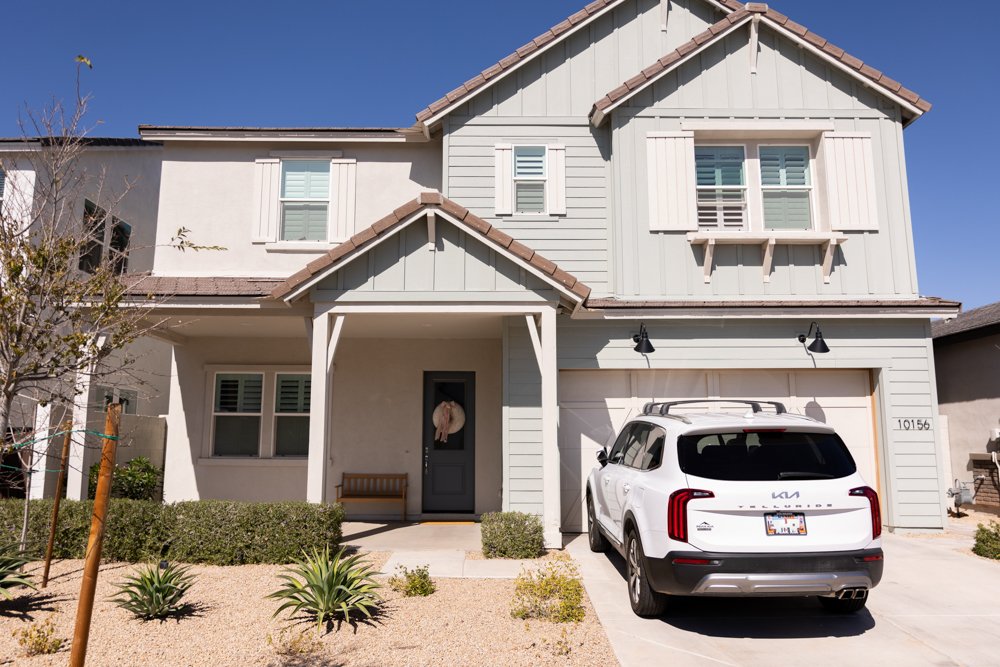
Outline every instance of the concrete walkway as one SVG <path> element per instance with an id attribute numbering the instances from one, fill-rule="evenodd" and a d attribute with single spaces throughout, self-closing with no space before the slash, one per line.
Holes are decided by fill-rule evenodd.
<path id="1" fill-rule="evenodd" d="M 809 665 L 813 667 L 864 664 L 1000 666 L 1000 564 L 967 553 L 972 541 L 968 535 L 954 533 L 942 535 L 885 535 L 886 571 L 880 586 L 874 590 L 866 611 L 850 616 L 827 615 L 813 599 L 782 598 L 766 599 L 678 598 L 663 619 L 639 619 L 630 610 L 624 577 L 624 561 L 616 554 L 592 554 L 583 535 L 570 540 L 567 548 L 579 564 L 585 586 L 622 666 L 668 664 L 672 667 L 714 665 Z"/>

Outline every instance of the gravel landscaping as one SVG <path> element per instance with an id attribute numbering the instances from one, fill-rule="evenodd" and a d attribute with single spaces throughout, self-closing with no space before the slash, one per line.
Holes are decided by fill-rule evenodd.
<path id="1" fill-rule="evenodd" d="M 100 571 L 87 664 L 104 667 L 163 666 L 322 665 L 366 666 L 399 665 L 616 665 L 610 645 L 589 601 L 585 599 L 586 619 L 578 625 L 512 619 L 509 612 L 515 583 L 511 580 L 437 579 L 437 592 L 427 598 L 404 598 L 387 587 L 381 591 L 386 601 L 379 617 L 372 624 L 343 625 L 321 636 L 318 653 L 305 657 L 279 656 L 267 637 L 277 638 L 283 628 L 295 628 L 285 636 L 315 627 L 304 619 L 270 618 L 278 602 L 263 598 L 277 586 L 276 575 L 285 568 L 275 565 L 252 565 L 232 567 L 194 566 L 190 570 L 200 576 L 188 595 L 196 610 L 185 618 L 142 623 L 107 601 L 119 581 L 135 566 L 111 562 Z M 51 617 L 58 635 L 68 640 L 72 635 L 83 561 L 71 560 L 54 563 L 49 588 L 31 595 L 22 594 L 13 601 L 0 601 L 0 665 L 64 665 L 68 658 L 68 643 L 58 654 L 24 658 L 11 632 Z M 386 562 L 386 553 L 369 554 L 376 566 Z M 40 574 L 40 563 L 33 563 L 29 571 Z"/>

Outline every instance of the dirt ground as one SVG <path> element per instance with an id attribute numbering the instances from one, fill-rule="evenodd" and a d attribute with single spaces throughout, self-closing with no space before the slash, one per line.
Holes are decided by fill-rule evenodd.
<path id="1" fill-rule="evenodd" d="M 436 579 L 438 591 L 426 598 L 405 598 L 386 587 L 381 591 L 386 601 L 374 622 L 328 628 L 319 636 L 317 653 L 304 657 L 279 656 L 272 643 L 288 637 L 316 628 L 304 619 L 271 618 L 279 603 L 264 597 L 277 587 L 281 566 L 255 565 L 234 567 L 192 566 L 198 578 L 188 595 L 195 609 L 189 616 L 163 621 L 141 622 L 108 601 L 117 583 L 135 566 L 115 563 L 101 567 L 86 664 L 96 667 L 168 666 L 172 667 L 268 665 L 380 666 L 457 665 L 616 665 L 607 637 L 587 599 L 585 620 L 577 625 L 515 620 L 509 613 L 514 584 L 512 580 Z M 68 659 L 82 571 L 82 560 L 54 562 L 49 588 L 35 593 L 23 592 L 13 601 L 0 601 L 0 665 L 22 665 L 26 667 L 65 665 Z M 47 618 L 52 618 L 58 636 L 67 640 L 59 654 L 26 658 L 11 633 Z M 387 554 L 370 554 L 375 565 L 383 564 Z M 40 575 L 40 563 L 33 563 L 28 570 Z"/>

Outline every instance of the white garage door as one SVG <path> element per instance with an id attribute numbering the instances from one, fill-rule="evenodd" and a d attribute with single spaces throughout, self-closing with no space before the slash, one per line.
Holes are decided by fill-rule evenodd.
<path id="1" fill-rule="evenodd" d="M 559 375 L 562 530 L 569 532 L 582 530 L 584 523 L 584 485 L 591 469 L 596 466 L 596 451 L 612 442 L 618 430 L 629 417 L 639 413 L 644 402 L 704 398 L 753 398 L 782 401 L 790 412 L 804 414 L 833 426 L 845 441 L 867 482 L 878 489 L 877 460 L 870 372 L 865 370 L 727 371 L 653 371 L 602 370 L 598 371 L 562 371 Z"/>

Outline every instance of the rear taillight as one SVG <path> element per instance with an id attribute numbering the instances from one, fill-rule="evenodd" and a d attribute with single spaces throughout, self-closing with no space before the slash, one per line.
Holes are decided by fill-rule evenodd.
<path id="1" fill-rule="evenodd" d="M 688 542 L 687 504 L 694 499 L 714 497 L 714 493 L 710 491 L 691 489 L 680 489 L 670 495 L 668 505 L 668 534 L 671 539 L 682 542 Z"/>
<path id="2" fill-rule="evenodd" d="M 871 523 L 873 539 L 880 537 L 882 525 L 879 500 L 876 491 L 869 487 L 865 486 L 852 489 L 848 492 L 850 496 L 864 496 L 869 500 L 871 512 Z"/>

